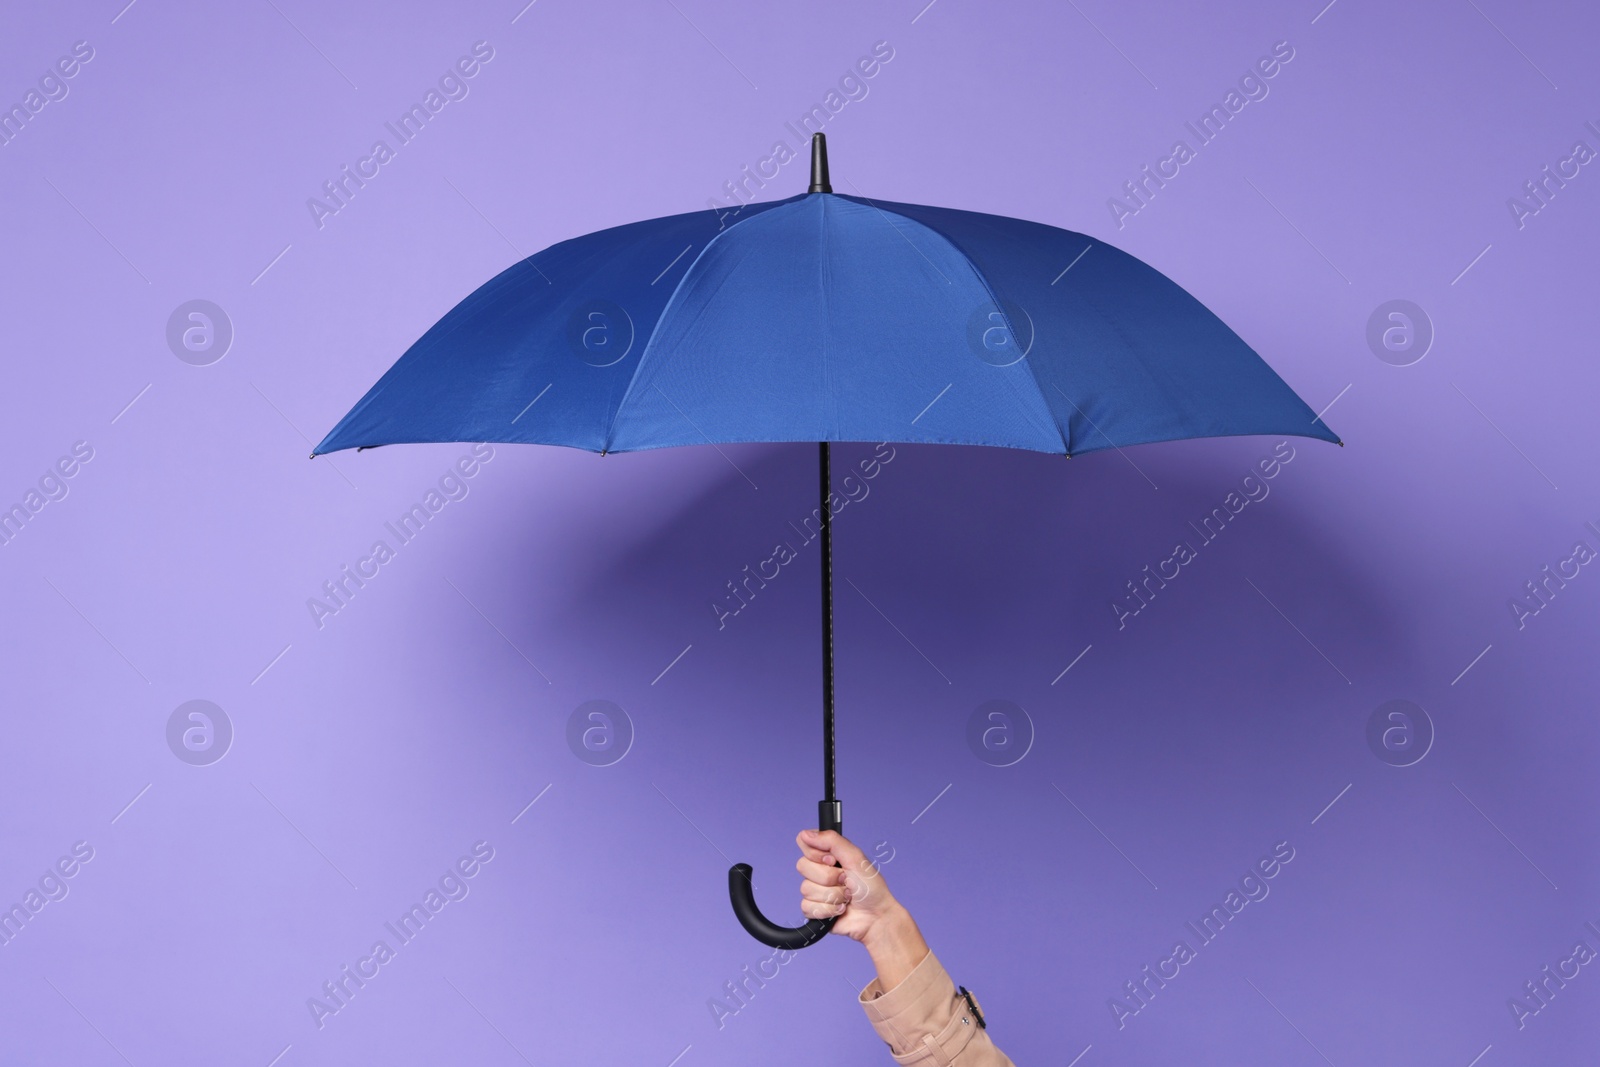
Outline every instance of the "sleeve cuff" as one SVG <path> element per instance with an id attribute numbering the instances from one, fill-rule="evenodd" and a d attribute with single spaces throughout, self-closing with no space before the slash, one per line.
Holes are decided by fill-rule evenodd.
<path id="1" fill-rule="evenodd" d="M 903 1064 L 949 1064 L 981 1029 L 964 1000 L 960 997 L 952 980 L 931 950 L 894 989 L 885 991 L 876 977 L 859 994 L 858 999 L 876 1032 L 888 1044 L 896 1062 Z"/>

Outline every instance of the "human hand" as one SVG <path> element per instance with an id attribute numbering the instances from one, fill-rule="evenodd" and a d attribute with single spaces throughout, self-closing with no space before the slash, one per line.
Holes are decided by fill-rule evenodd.
<path id="1" fill-rule="evenodd" d="M 796 840 L 803 854 L 795 866 L 803 877 L 801 885 L 801 909 L 806 918 L 837 918 L 831 931 L 864 943 L 897 921 L 904 910 L 889 891 L 881 871 L 857 846 L 836 832 L 808 829 L 800 832 Z"/>

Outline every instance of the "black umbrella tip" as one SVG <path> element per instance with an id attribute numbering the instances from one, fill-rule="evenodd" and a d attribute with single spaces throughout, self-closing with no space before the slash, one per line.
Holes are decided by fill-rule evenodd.
<path id="1" fill-rule="evenodd" d="M 818 132 L 813 135 L 811 146 L 811 179 L 808 193 L 832 193 L 833 189 L 830 183 L 826 141 L 824 133 Z"/>

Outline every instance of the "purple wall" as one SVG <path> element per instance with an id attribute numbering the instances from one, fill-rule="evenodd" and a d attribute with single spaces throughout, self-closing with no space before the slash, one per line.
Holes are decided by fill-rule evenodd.
<path id="1" fill-rule="evenodd" d="M 611 456 L 511 445 L 447 478 L 471 445 L 416 446 L 306 460 L 312 442 L 450 305 L 516 258 L 590 229 L 702 207 L 771 150 L 876 41 L 894 54 L 826 124 L 840 190 L 1033 218 L 1111 241 L 1167 272 L 1237 329 L 1343 435 L 1345 449 L 1306 440 L 1209 544 L 1193 529 L 1277 442 L 1218 439 L 1061 459 L 995 450 L 903 446 L 837 527 L 840 786 L 851 836 L 890 860 L 885 873 L 955 977 L 981 995 L 998 1042 L 1020 1064 L 1578 1064 L 1600 1043 L 1600 811 L 1596 791 L 1600 512 L 1594 421 L 1600 103 L 1592 12 L 1575 3 L 1118 5 L 808 4 L 483 2 L 335 10 L 298 0 L 222 5 L 111 1 L 16 7 L 0 37 L 0 105 L 20 104 L 0 148 L 5 346 L 0 505 L 22 505 L 0 549 L 6 687 L 0 904 L 19 903 L 0 948 L 0 1062 L 124 1063 L 888 1063 L 853 998 L 872 973 L 864 952 L 838 938 L 796 956 L 720 1025 L 709 1001 L 768 954 L 730 916 L 725 868 L 751 861 L 766 909 L 798 918 L 793 839 L 819 798 L 815 547 L 718 631 L 712 601 L 813 506 L 814 452 L 769 446 L 707 449 Z M 624 708 L 633 736 L 623 759 L 595 767 L 568 747 L 569 718 L 591 699 Z M 1014 764 L 966 739 L 973 713 L 998 699 L 1026 709 L 1032 747 Z M 479 41 L 479 59 L 422 133 L 402 146 L 385 129 Z M 1208 944 L 1188 929 L 1274 849 L 1291 856 Z M 1289 53 L 1208 144 L 1188 129 L 1278 44 Z M 320 1026 L 307 1003 L 382 940 L 393 956 Z M 307 204 L 382 137 L 394 153 L 336 213 Z M 382 538 L 394 554 L 331 616 L 307 605 Z M 1196 555 L 1134 615 L 1111 607 L 1182 539 Z M 1142 1005 L 1124 990 L 1182 940 L 1194 956 Z M 1122 191 L 1182 139 L 1193 155 L 1142 203 Z M 386 528 L 444 478 L 438 514 L 407 544 Z M 409 943 L 386 928 L 443 879 L 442 907 Z M 759 193 L 770 200 L 804 187 L 798 162 Z"/>

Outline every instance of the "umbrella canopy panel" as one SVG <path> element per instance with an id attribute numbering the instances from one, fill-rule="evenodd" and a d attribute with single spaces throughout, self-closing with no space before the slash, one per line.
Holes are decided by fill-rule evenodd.
<path id="1" fill-rule="evenodd" d="M 1081 234 L 1007 217 L 820 193 L 746 207 L 731 224 L 723 211 L 703 211 L 621 226 L 563 242 L 511 266 L 462 301 L 408 350 L 316 448 L 316 453 L 405 442 L 468 440 L 557 444 L 604 452 L 711 443 L 799 441 L 882 441 L 990 445 L 1064 454 L 1193 437 L 1265 433 L 1339 440 L 1243 340 L 1181 287 L 1136 258 Z"/>

